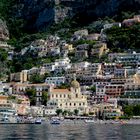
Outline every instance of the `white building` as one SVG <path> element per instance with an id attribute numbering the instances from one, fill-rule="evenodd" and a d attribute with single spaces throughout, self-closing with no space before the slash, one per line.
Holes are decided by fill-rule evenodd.
<path id="1" fill-rule="evenodd" d="M 58 86 L 65 82 L 65 77 L 47 77 L 45 81 L 48 85 L 54 85 Z"/>
<path id="2" fill-rule="evenodd" d="M 46 70 L 50 71 L 50 72 L 55 70 L 55 63 L 45 63 L 47 64 L 43 64 L 43 66 Z"/>
<path id="3" fill-rule="evenodd" d="M 57 115 L 56 110 L 56 109 L 49 107 L 51 108 L 48 107 L 44 109 L 44 115 L 47 116 L 52 116 Z"/>
<path id="4" fill-rule="evenodd" d="M 89 65 L 90 67 L 91 63 L 84 61 L 86 62 L 74 63 L 74 66 L 78 69 L 87 69 Z"/>
<path id="5" fill-rule="evenodd" d="M 43 110 L 43 106 L 31 106 L 30 110 L 30 114 L 33 116 L 36 116 L 43 117 L 43 113 L 44 115 Z"/>
<path id="6" fill-rule="evenodd" d="M 51 71 L 62 72 L 64 70 L 70 69 L 71 68 L 70 59 L 67 57 L 60 59 L 56 59 L 54 63 L 43 64 L 43 66 L 46 70 Z"/>
<path id="7" fill-rule="evenodd" d="M 5 83 L 2 83 L 0 80 L 0 93 L 3 93 L 12 94 L 12 87 L 9 87 L 11 86 Z"/>

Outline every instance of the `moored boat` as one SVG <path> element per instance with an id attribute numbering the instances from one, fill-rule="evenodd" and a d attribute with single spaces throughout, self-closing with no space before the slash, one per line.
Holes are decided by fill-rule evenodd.
<path id="1" fill-rule="evenodd" d="M 38 117 L 35 121 L 35 124 L 41 124 L 42 122 L 43 121 L 39 118 Z"/>
<path id="2" fill-rule="evenodd" d="M 52 119 L 50 123 L 53 125 L 59 125 L 60 124 L 60 120 L 56 119 Z"/>
<path id="3" fill-rule="evenodd" d="M 92 119 L 88 119 L 84 120 L 86 123 L 94 123 L 96 122 Z"/>

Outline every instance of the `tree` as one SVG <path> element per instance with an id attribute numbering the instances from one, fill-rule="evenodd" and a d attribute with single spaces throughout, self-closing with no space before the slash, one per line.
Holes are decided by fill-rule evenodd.
<path id="1" fill-rule="evenodd" d="M 88 89 L 89 90 L 93 92 L 96 92 L 96 88 L 97 87 L 93 86 Z"/>
<path id="2" fill-rule="evenodd" d="M 36 103 L 36 97 L 35 99 L 36 95 L 36 90 L 32 88 L 33 89 L 26 89 L 26 94 L 29 98 L 30 99 L 30 103 L 31 105 L 35 105 Z"/>
<path id="3" fill-rule="evenodd" d="M 127 116 L 133 116 L 134 115 L 133 112 L 133 106 L 132 106 L 129 105 L 125 106 L 123 110 L 124 110 L 124 114 Z"/>
<path id="4" fill-rule="evenodd" d="M 68 110 L 68 115 L 71 116 L 73 115 L 73 112 L 69 111 Z"/>
<path id="5" fill-rule="evenodd" d="M 140 114 L 140 105 L 136 105 L 134 106 L 133 107 L 133 113 L 135 116 L 139 116 Z"/>
<path id="6" fill-rule="evenodd" d="M 37 74 L 35 74 L 31 76 L 29 81 L 32 83 L 43 83 L 44 81 L 44 76 Z"/>
<path id="7" fill-rule="evenodd" d="M 62 109 L 58 109 L 57 108 L 56 113 L 59 117 L 60 113 L 61 115 L 63 111 L 62 110 Z"/>
<path id="8" fill-rule="evenodd" d="M 78 116 L 77 115 L 79 114 L 79 110 L 77 109 L 74 110 L 74 115 Z"/>
<path id="9" fill-rule="evenodd" d="M 7 59 L 8 55 L 6 51 L 2 49 L 0 49 L 0 61 L 5 61 Z"/>
<path id="10" fill-rule="evenodd" d="M 109 48 L 112 52 L 121 52 L 119 51 L 123 52 L 129 49 L 132 50 L 134 50 L 139 51 L 140 35 L 140 24 L 134 24 L 134 25 L 127 27 L 123 27 L 121 28 L 117 27 L 113 27 L 109 29 L 106 30 L 107 40 L 107 44 Z"/>
<path id="11" fill-rule="evenodd" d="M 65 109 L 62 113 L 63 116 L 66 116 L 68 113 L 67 109 L 66 111 Z"/>
<path id="12" fill-rule="evenodd" d="M 16 96 L 10 95 L 8 98 L 8 100 L 16 100 Z"/>
<path id="13" fill-rule="evenodd" d="M 70 87 L 70 85 L 66 83 L 62 83 L 59 87 L 58 85 L 58 88 L 63 89 L 71 88 Z"/>
<path id="14" fill-rule="evenodd" d="M 48 92 L 44 91 L 42 93 L 42 104 L 46 106 L 47 105 L 48 97 Z"/>

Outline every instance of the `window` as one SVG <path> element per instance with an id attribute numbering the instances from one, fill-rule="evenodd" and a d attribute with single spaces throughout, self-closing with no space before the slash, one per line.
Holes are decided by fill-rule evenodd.
<path id="1" fill-rule="evenodd" d="M 69 105 L 71 106 L 71 102 Z"/>
<path id="2" fill-rule="evenodd" d="M 74 103 L 74 106 L 76 106 L 76 103 Z"/>

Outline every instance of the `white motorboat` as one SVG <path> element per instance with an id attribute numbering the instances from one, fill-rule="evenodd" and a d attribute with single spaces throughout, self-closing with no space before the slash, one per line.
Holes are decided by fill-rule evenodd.
<path id="1" fill-rule="evenodd" d="M 84 121 L 87 123 L 95 123 L 95 120 L 91 119 L 85 119 Z"/>

